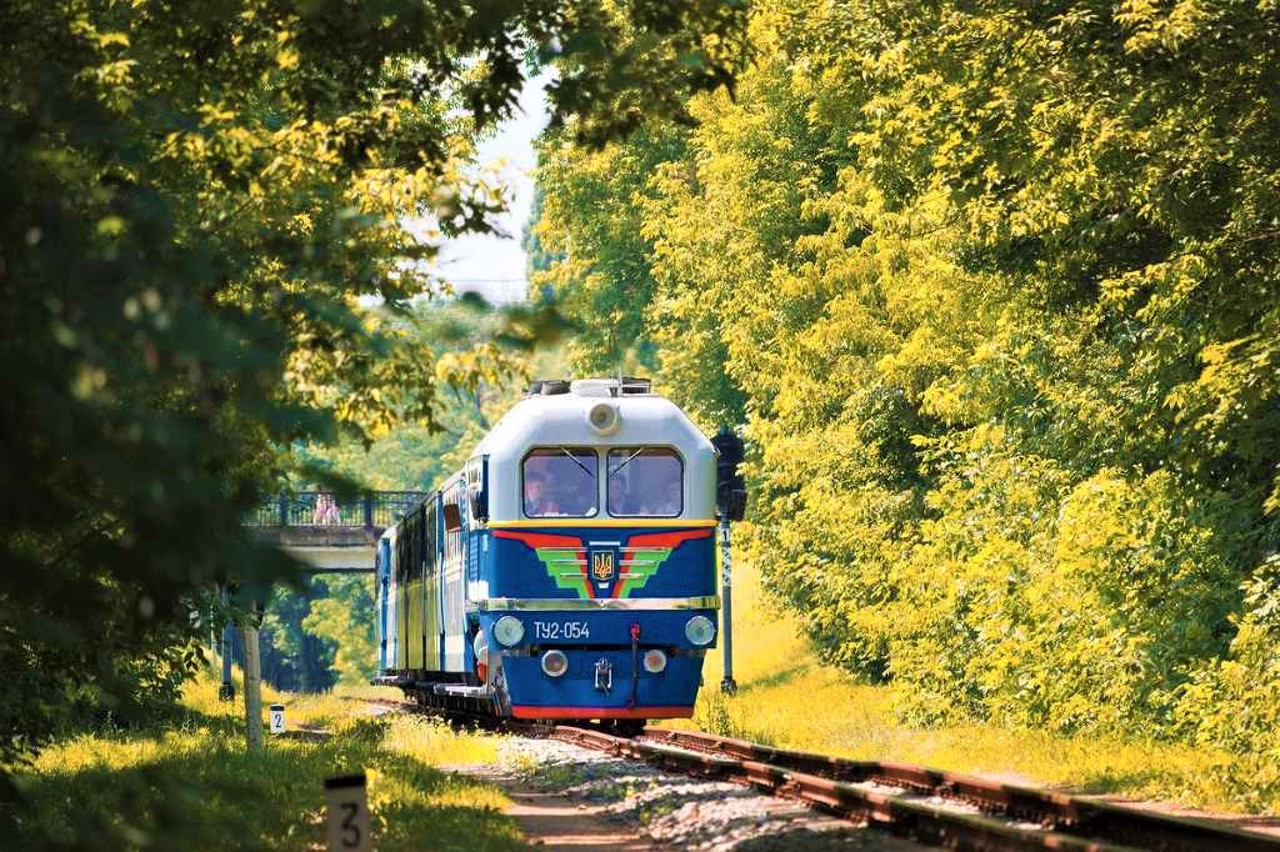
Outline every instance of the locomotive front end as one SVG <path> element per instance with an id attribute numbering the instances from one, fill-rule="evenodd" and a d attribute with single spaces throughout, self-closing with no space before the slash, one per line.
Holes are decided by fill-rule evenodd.
<path id="1" fill-rule="evenodd" d="M 581 382 L 524 400 L 480 447 L 487 451 L 489 517 L 477 543 L 476 587 L 484 593 L 469 600 L 474 661 L 504 714 L 525 719 L 638 720 L 692 716 L 704 657 L 717 640 L 715 508 L 715 452 L 707 438 L 671 402 L 633 386 L 607 381 Z"/>
<path id="2" fill-rule="evenodd" d="M 481 631 L 501 659 L 501 673 L 511 715 L 520 718 L 646 719 L 690 716 L 700 681 L 704 652 L 715 644 L 717 599 L 714 593 L 714 541 L 710 527 L 589 527 L 556 529 L 556 533 L 518 529 L 494 530 L 496 556 L 499 563 L 524 594 L 485 601 L 481 615 Z"/>

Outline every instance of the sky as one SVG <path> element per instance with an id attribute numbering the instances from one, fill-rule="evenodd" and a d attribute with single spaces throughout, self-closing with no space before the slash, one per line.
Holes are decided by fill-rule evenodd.
<path id="1" fill-rule="evenodd" d="M 533 171 L 536 165 L 533 142 L 546 125 L 548 117 L 545 87 L 550 78 L 548 73 L 527 82 L 520 94 L 515 115 L 497 129 L 496 134 L 479 146 L 477 159 L 481 167 L 505 160 L 501 173 L 509 188 L 512 201 L 508 212 L 496 220 L 499 228 L 506 236 L 474 235 L 446 241 L 442 246 L 438 259 L 439 271 L 460 292 L 478 292 L 492 303 L 503 304 L 523 300 L 527 295 L 526 256 L 520 245 L 522 230 L 529 216 L 534 196 Z"/>

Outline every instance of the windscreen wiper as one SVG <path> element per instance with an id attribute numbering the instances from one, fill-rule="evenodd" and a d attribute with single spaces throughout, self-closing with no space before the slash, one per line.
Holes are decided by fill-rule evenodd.
<path id="1" fill-rule="evenodd" d="M 572 453 L 564 446 L 557 447 L 594 480 L 596 478 L 595 473 L 588 468 Z"/>
<path id="2" fill-rule="evenodd" d="M 618 473 L 630 463 L 635 458 L 643 452 L 644 448 L 643 447 L 636 450 L 635 452 L 616 467 L 609 471 L 609 475 L 612 476 Z"/>

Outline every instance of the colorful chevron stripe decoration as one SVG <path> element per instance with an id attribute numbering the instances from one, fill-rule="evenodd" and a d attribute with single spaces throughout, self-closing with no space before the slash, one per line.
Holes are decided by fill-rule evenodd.
<path id="1" fill-rule="evenodd" d="M 696 529 L 632 535 L 619 549 L 618 569 L 610 583 L 596 583 L 591 576 L 589 550 L 594 550 L 579 536 L 507 530 L 494 530 L 495 537 L 518 540 L 532 549 L 558 588 L 574 592 L 579 599 L 627 598 L 644 587 L 666 561 L 672 552 L 685 541 L 713 537 L 710 529 Z"/>

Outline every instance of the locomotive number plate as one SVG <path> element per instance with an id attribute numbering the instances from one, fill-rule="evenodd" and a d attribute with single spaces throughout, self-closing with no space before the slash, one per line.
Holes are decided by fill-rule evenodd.
<path id="1" fill-rule="evenodd" d="M 590 639 L 588 621 L 569 621 L 559 622 L 533 621 L 534 640 L 567 640 Z"/>

